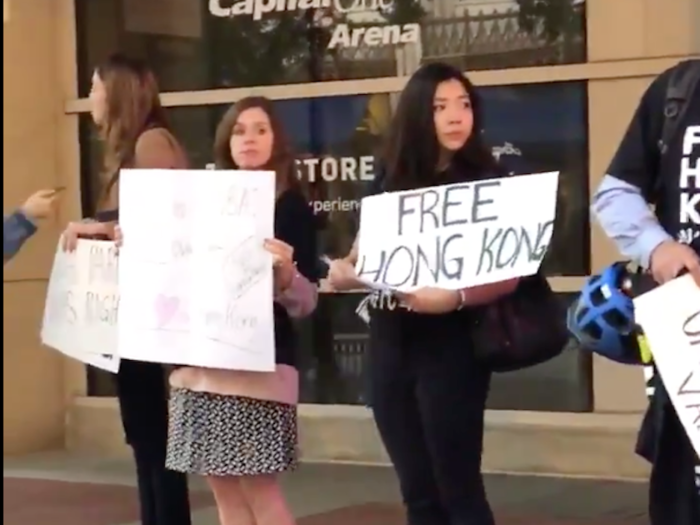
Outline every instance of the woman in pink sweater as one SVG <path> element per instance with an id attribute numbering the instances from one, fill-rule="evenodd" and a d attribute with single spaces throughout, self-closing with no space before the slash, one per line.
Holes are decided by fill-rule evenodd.
<path id="1" fill-rule="evenodd" d="M 297 342 L 292 319 L 310 315 L 316 306 L 316 245 L 314 216 L 298 186 L 294 158 L 269 100 L 261 97 L 250 97 L 240 101 L 229 110 L 218 127 L 215 143 L 215 159 L 217 169 L 273 170 L 277 173 L 274 225 L 275 239 L 265 240 L 265 247 L 273 256 L 275 289 L 274 306 L 274 323 L 277 369 L 271 373 L 262 373 L 183 367 L 173 372 L 170 379 L 172 390 L 167 466 L 173 470 L 204 475 L 215 494 L 221 525 L 291 525 L 294 520 L 286 504 L 278 482 L 278 474 L 294 467 L 297 461 L 297 403 L 298 399 Z"/>

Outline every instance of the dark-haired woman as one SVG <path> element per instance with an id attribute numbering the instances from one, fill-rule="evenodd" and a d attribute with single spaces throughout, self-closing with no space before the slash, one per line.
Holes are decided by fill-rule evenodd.
<path id="1" fill-rule="evenodd" d="M 475 360 L 469 348 L 470 307 L 491 302 L 515 290 L 517 279 L 456 291 L 425 288 L 409 294 L 377 295 L 371 301 L 369 374 L 371 405 L 379 432 L 397 473 L 410 525 L 494 525 L 494 518 L 486 497 L 481 470 L 485 404 L 489 389 L 491 372 Z M 402 93 L 388 135 L 383 160 L 383 176 L 377 180 L 372 193 L 412 189 L 498 177 L 500 168 L 481 138 L 482 119 L 478 93 L 461 72 L 445 64 L 435 63 L 421 67 L 411 78 Z M 335 289 L 356 289 L 361 286 L 354 271 L 357 254 L 355 248 L 348 258 L 332 262 L 328 278 Z"/>
<path id="2" fill-rule="evenodd" d="M 218 169 L 270 170 L 276 172 L 276 198 L 274 214 L 274 239 L 261 240 L 261 246 L 272 254 L 275 290 L 274 303 L 274 330 L 277 366 L 274 372 L 264 373 L 184 367 L 173 372 L 170 378 L 172 390 L 167 466 L 178 471 L 205 476 L 215 496 L 221 525 L 291 525 L 295 521 L 286 503 L 278 481 L 279 474 L 295 467 L 297 459 L 297 407 L 299 382 L 296 351 L 297 341 L 292 319 L 309 315 L 315 309 L 317 297 L 316 223 L 314 215 L 298 185 L 294 159 L 284 132 L 269 100 L 261 97 L 251 97 L 239 101 L 224 116 L 217 130 L 215 142 L 215 161 Z"/>
<path id="3" fill-rule="evenodd" d="M 161 169 L 187 168 L 186 155 L 169 129 L 159 98 L 157 82 L 152 72 L 141 62 L 116 54 L 94 71 L 90 96 L 91 114 L 104 146 L 103 169 L 103 189 L 95 220 L 70 223 L 64 233 L 65 249 L 73 249 L 78 237 L 104 238 L 113 239 L 118 212 L 118 176 L 120 168 Z M 168 425 L 168 391 L 164 368 L 160 364 L 122 360 L 117 375 L 117 392 L 125 435 L 135 457 L 142 525 L 191 525 L 191 520 L 186 475 L 165 468 Z"/>

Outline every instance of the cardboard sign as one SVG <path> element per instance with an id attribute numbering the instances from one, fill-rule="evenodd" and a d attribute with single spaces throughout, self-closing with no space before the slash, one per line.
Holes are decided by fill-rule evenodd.
<path id="1" fill-rule="evenodd" d="M 41 342 L 70 357 L 104 370 L 116 372 L 119 366 L 119 359 L 117 355 L 117 326 L 119 306 L 118 271 L 118 260 L 114 243 L 99 241 L 79 240 L 75 252 L 64 252 L 59 241 L 49 282 L 41 333 Z"/>
<path id="2" fill-rule="evenodd" d="M 386 193 L 362 199 L 357 270 L 360 280 L 371 288 L 408 292 L 423 287 L 458 289 L 531 275 L 537 272 L 551 241 L 555 220 L 559 172 L 552 172 Z"/>
<path id="3" fill-rule="evenodd" d="M 635 299 L 635 317 L 646 335 L 656 365 L 673 404 L 694 449 L 700 456 L 700 289 L 695 284 L 690 276 L 686 275 L 670 282 Z"/>
<path id="4" fill-rule="evenodd" d="M 247 371 L 272 371 L 275 367 L 273 304 L 273 272 L 271 255 L 263 249 L 264 239 L 274 237 L 275 176 L 273 172 L 190 170 L 124 170 L 120 176 L 120 224 L 124 234 L 124 244 L 120 251 L 119 280 L 121 294 L 118 343 L 120 357 L 134 360 Z"/>

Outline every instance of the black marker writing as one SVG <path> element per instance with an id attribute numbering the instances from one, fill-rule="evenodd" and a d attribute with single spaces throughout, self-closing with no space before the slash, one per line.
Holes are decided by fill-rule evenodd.
<path id="1" fill-rule="evenodd" d="M 498 219 L 493 208 L 497 191 L 500 187 L 500 181 L 487 181 L 473 184 L 457 184 L 444 188 L 438 188 L 404 193 L 399 196 L 398 207 L 398 235 L 403 235 L 408 231 L 419 233 L 467 223 L 478 223 L 494 221 Z M 410 219 L 418 216 L 418 228 L 409 223 Z"/>
<path id="2" fill-rule="evenodd" d="M 522 227 L 494 228 L 486 228 L 483 233 L 477 275 L 487 273 L 509 267 L 514 267 L 518 261 L 524 257 L 530 262 L 541 261 L 546 253 L 554 224 L 553 220 L 537 224 L 535 228 L 529 229 Z"/>
<path id="3" fill-rule="evenodd" d="M 421 280 L 421 276 L 426 272 L 432 276 L 432 281 L 442 283 L 460 278 L 464 267 L 463 234 L 452 234 L 444 236 L 437 236 L 428 243 L 408 245 L 400 245 L 388 250 L 382 250 L 379 254 L 379 260 L 374 262 L 371 267 L 366 257 L 362 257 L 359 266 L 358 276 L 393 287 L 401 287 L 409 284 L 415 287 Z M 402 273 L 397 275 L 396 268 L 403 268 Z M 461 255 L 454 255 L 455 252 Z"/>

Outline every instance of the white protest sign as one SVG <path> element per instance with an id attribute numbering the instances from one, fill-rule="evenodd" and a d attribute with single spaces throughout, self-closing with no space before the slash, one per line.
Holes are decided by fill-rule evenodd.
<path id="1" fill-rule="evenodd" d="M 263 240 L 274 236 L 275 174 L 270 172 L 191 170 L 123 170 L 120 176 L 120 224 L 124 234 L 124 244 L 120 251 L 119 279 L 121 295 L 119 327 L 119 356 L 135 360 L 247 371 L 272 371 L 275 367 L 272 260 L 270 254 L 263 249 Z"/>
<path id="2" fill-rule="evenodd" d="M 360 280 L 372 288 L 409 291 L 424 287 L 457 289 L 531 275 L 538 271 L 552 237 L 557 201 L 558 171 L 380 194 L 363 198 L 361 208 L 357 271 Z"/>
<path id="3" fill-rule="evenodd" d="M 696 452 L 700 455 L 700 289 L 694 283 L 690 275 L 686 275 L 640 296 L 634 300 L 636 322 L 641 326 L 646 336 L 656 365 L 676 411 Z"/>
<path id="4" fill-rule="evenodd" d="M 119 362 L 117 355 L 117 322 L 119 302 L 117 259 L 114 243 L 99 241 L 79 240 L 75 252 L 64 252 L 59 241 L 49 282 L 41 333 L 42 343 L 82 362 L 114 373 L 118 370 Z"/>

